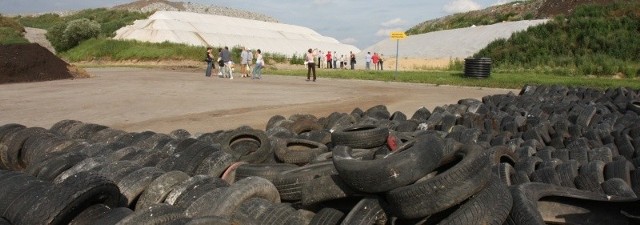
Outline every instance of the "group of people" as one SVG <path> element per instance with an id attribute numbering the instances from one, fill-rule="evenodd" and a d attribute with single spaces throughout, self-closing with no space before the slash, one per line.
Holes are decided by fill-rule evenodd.
<path id="1" fill-rule="evenodd" d="M 348 61 L 344 54 L 337 58 L 337 53 L 329 51 L 325 54 L 321 51 L 317 49 L 308 49 L 306 55 L 305 59 L 305 63 L 308 69 L 307 74 L 307 81 L 316 81 L 316 67 L 319 68 L 337 69 L 339 64 L 340 69 L 347 69 L 347 62 L 350 66 L 350 70 L 355 70 L 355 64 L 357 63 L 355 54 L 351 51 L 348 56 Z M 365 70 L 371 70 L 371 64 L 375 65 L 374 66 L 375 70 L 383 70 L 384 61 L 383 54 L 378 54 L 376 51 L 372 56 L 370 51 L 365 56 Z M 313 75 L 313 80 L 311 80 L 311 75 Z"/>
<path id="2" fill-rule="evenodd" d="M 373 64 L 375 68 L 375 70 L 383 70 L 383 64 L 384 60 L 383 58 L 383 54 L 379 54 L 375 52 L 374 53 L 372 56 L 370 52 L 367 52 L 367 55 L 365 55 L 365 69 L 367 70 L 371 70 L 371 64 Z"/>
<path id="3" fill-rule="evenodd" d="M 355 55 L 351 51 L 349 55 L 340 55 L 339 57 L 336 51 L 332 52 L 328 50 L 326 54 L 319 50 L 316 49 L 311 51 L 317 56 L 317 62 L 314 56 L 314 61 L 318 69 L 319 68 L 338 69 L 338 68 L 343 69 L 347 69 L 347 65 L 351 64 L 351 68 L 353 71 L 355 64 Z"/>
<path id="4" fill-rule="evenodd" d="M 255 54 L 249 49 L 243 48 L 240 58 L 240 65 L 242 77 L 250 77 L 253 79 L 262 79 L 262 69 L 264 66 L 264 60 L 260 49 L 256 50 Z M 224 48 L 218 48 L 218 57 L 216 61 L 220 69 L 218 71 L 218 76 L 225 78 L 234 79 L 233 75 L 234 71 L 234 65 L 229 48 L 225 46 Z M 213 48 L 208 47 L 206 53 L 205 60 L 207 63 L 207 68 L 205 72 L 205 77 L 211 77 L 212 71 L 216 69 L 214 62 Z M 254 59 L 255 59 L 255 66 L 251 70 L 251 66 Z"/>
<path id="5" fill-rule="evenodd" d="M 308 69 L 307 74 L 307 81 L 316 81 L 316 67 L 320 68 L 324 67 L 330 69 L 346 69 L 349 64 L 351 70 L 355 70 L 356 59 L 356 55 L 351 51 L 348 56 L 342 55 L 337 58 L 337 53 L 329 51 L 325 54 L 321 50 L 309 48 L 304 59 Z M 240 56 L 240 65 L 242 77 L 250 77 L 253 79 L 262 79 L 262 69 L 264 66 L 264 60 L 260 49 L 257 49 L 255 53 L 244 47 Z M 233 79 L 234 67 L 234 63 L 231 58 L 231 54 L 228 47 L 218 48 L 218 57 L 216 61 L 219 67 L 218 76 L 225 78 Z M 371 64 L 374 65 L 375 70 L 383 70 L 383 54 L 373 53 L 368 52 L 365 56 L 365 70 L 371 70 Z M 213 48 L 208 47 L 206 53 L 205 60 L 207 63 L 207 68 L 205 74 L 206 77 L 211 77 L 212 71 L 216 69 L 214 62 Z M 252 69 L 250 68 L 255 58 L 255 65 Z"/>

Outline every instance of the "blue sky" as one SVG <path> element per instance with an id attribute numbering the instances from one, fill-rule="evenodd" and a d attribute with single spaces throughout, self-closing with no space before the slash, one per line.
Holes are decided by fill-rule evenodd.
<path id="1" fill-rule="evenodd" d="M 248 10 L 262 13 L 273 17 L 283 23 L 305 26 L 313 29 L 323 35 L 333 37 L 344 43 L 352 44 L 362 49 L 388 37 L 391 31 L 403 31 L 423 21 L 437 18 L 454 13 L 484 8 L 493 5 L 509 2 L 514 0 L 364 0 L 187 0 L 183 2 L 191 2 L 209 5 L 216 5 Z M 130 2 L 134 0 L 0 0 L 0 14 L 35 13 L 84 9 L 88 8 L 109 7 Z"/>

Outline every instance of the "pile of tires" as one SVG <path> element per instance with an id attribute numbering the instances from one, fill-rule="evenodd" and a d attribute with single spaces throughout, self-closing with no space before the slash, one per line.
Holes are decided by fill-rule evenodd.
<path id="1" fill-rule="evenodd" d="M 487 58 L 483 57 L 484 58 L 466 58 L 465 60 L 464 69 L 464 73 L 466 77 L 473 78 L 487 78 L 490 76 L 491 72 L 491 68 L 492 62 L 491 58 Z"/>
<path id="2" fill-rule="evenodd" d="M 421 107 L 410 117 L 401 112 L 390 112 L 383 104 L 364 110 L 357 108 L 349 113 L 335 112 L 325 117 L 303 114 L 271 117 L 264 131 L 245 126 L 235 129 L 193 134 L 181 129 L 165 134 L 150 132 L 131 133 L 101 125 L 71 120 L 60 121 L 48 129 L 12 124 L 0 125 L 0 224 L 546 224 L 637 224 L 640 217 L 640 173 L 635 172 L 640 163 L 640 108 L 638 91 L 623 88 L 604 90 L 555 86 L 525 86 L 518 95 L 512 93 L 484 97 L 480 100 L 466 99 L 430 110 Z"/>

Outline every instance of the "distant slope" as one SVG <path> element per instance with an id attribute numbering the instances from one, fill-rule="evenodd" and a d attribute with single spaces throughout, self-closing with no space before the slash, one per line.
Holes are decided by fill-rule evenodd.
<path id="1" fill-rule="evenodd" d="M 211 5 L 210 6 L 188 2 L 173 2 L 166 0 L 140 0 L 112 7 L 115 9 L 120 9 L 148 13 L 146 12 L 165 11 L 182 11 L 225 16 L 249 19 L 270 22 L 278 22 L 275 18 L 259 13 L 219 6 Z"/>
<path id="2" fill-rule="evenodd" d="M 526 31 L 515 34 L 508 39 L 499 40 L 492 43 L 475 55 L 477 57 L 491 57 L 498 68 L 511 69 L 532 69 L 555 73 L 574 75 L 624 75 L 628 77 L 634 77 L 638 75 L 640 52 L 640 1 L 629 1 L 614 3 L 606 6 L 590 5 L 581 6 L 575 9 L 573 13 L 565 17 L 559 17 L 543 25 L 530 28 Z"/>
<path id="3" fill-rule="evenodd" d="M 565 15 L 570 13 L 578 6 L 589 4 L 607 4 L 613 2 L 620 1 L 625 2 L 622 0 L 531 0 L 527 1 L 518 1 L 496 6 L 489 7 L 485 9 L 463 13 L 460 13 L 436 19 L 423 22 L 407 30 L 407 34 L 412 35 L 425 33 L 435 31 L 469 27 L 473 25 L 487 25 L 507 21 L 514 21 L 551 18 L 560 15 Z"/>
<path id="4" fill-rule="evenodd" d="M 505 39 L 510 37 L 514 32 L 523 31 L 532 26 L 535 26 L 546 22 L 546 20 L 529 20 L 525 21 L 515 21 L 483 26 L 470 27 L 439 31 L 416 35 L 411 35 L 401 41 L 399 47 L 400 56 L 404 57 L 426 59 L 451 59 L 455 58 L 462 59 L 473 55 L 493 41 L 497 39 Z M 396 40 L 385 39 L 368 48 L 364 49 L 360 54 L 364 55 L 367 52 L 372 52 L 381 53 L 389 57 L 395 57 L 396 53 Z"/>

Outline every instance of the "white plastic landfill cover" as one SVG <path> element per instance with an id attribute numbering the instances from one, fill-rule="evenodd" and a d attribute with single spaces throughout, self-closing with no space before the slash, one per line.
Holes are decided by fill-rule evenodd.
<path id="1" fill-rule="evenodd" d="M 350 50 L 357 54 L 360 50 L 354 46 L 341 43 L 334 38 L 323 36 L 311 29 L 305 27 L 292 25 L 215 15 L 173 11 L 158 11 L 147 19 L 134 21 L 134 24 L 124 27 L 118 30 L 114 39 L 147 41 L 157 43 L 165 42 L 182 43 L 197 46 L 208 46 L 217 47 L 226 46 L 230 47 L 241 46 L 253 49 L 260 49 L 264 52 L 284 54 L 288 56 L 304 54 L 308 48 L 316 48 L 325 51 L 330 50 L 346 55 Z"/>
<path id="2" fill-rule="evenodd" d="M 549 21 L 543 18 L 542 20 L 530 20 L 511 22 L 504 22 L 491 25 L 470 27 L 432 32 L 418 35 L 412 35 L 400 41 L 399 46 L 400 57 L 419 58 L 426 59 L 457 58 L 461 59 L 472 56 L 493 41 L 501 38 L 508 39 L 513 33 L 525 30 L 532 26 L 536 26 Z M 366 52 L 375 52 L 384 54 L 387 58 L 396 56 L 396 41 L 388 38 L 364 49 L 358 56 L 358 59 L 363 58 Z"/>

